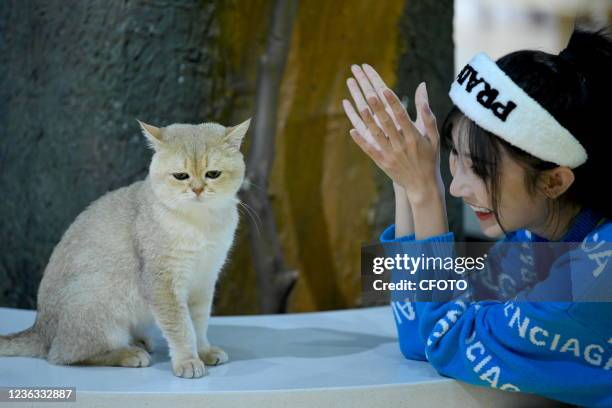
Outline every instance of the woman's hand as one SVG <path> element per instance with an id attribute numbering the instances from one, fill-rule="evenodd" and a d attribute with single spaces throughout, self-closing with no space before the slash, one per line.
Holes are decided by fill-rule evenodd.
<path id="1" fill-rule="evenodd" d="M 411 204 L 422 203 L 438 192 L 444 197 L 444 187 L 440 173 L 440 152 L 439 145 L 440 139 L 434 115 L 429 106 L 424 82 L 417 89 L 415 95 L 417 111 L 417 121 L 413 122 L 396 95 L 388 88 L 374 69 L 367 65 L 362 68 L 355 65 L 351 68 L 356 79 L 349 78 L 347 82 L 349 90 L 357 108 L 358 115 L 349 100 L 343 100 L 343 107 L 354 127 L 350 132 L 353 139 L 368 156 L 398 185 L 404 189 Z"/>

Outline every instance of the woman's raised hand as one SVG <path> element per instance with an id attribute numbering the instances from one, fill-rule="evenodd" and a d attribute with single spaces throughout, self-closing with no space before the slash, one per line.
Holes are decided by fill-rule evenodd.
<path id="1" fill-rule="evenodd" d="M 441 179 L 439 166 L 440 158 L 440 138 L 436 123 L 436 119 L 429 106 L 425 84 L 421 83 L 415 93 L 417 112 L 417 121 L 413 122 L 395 93 L 388 88 L 374 69 L 364 63 L 363 68 L 356 65 L 351 66 L 354 77 L 347 80 L 347 85 L 357 109 L 347 100 L 343 100 L 343 107 L 354 128 L 350 132 L 353 139 L 366 154 L 398 185 L 404 188 L 411 203 L 420 202 L 430 197 L 432 193 L 439 192 L 440 188 L 444 189 Z"/>

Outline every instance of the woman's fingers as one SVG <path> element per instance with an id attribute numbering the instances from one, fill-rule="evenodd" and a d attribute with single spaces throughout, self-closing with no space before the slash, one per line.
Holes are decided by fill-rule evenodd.
<path id="1" fill-rule="evenodd" d="M 368 129 L 377 143 L 381 148 L 382 151 L 384 152 L 388 151 L 391 145 L 389 141 L 381 129 L 376 123 L 369 109 L 360 112 L 360 113 Z"/>
<path id="2" fill-rule="evenodd" d="M 365 96 L 366 100 L 372 97 L 377 97 L 376 91 L 363 71 L 358 65 L 352 65 L 351 70 L 353 74 Z"/>
<path id="3" fill-rule="evenodd" d="M 355 103 L 358 112 L 362 112 L 365 109 L 370 109 L 368 103 L 367 103 L 357 82 L 354 78 L 349 78 L 346 83 L 350 93 Z M 374 119 L 378 125 L 378 118 L 374 114 Z"/>
<path id="4" fill-rule="evenodd" d="M 379 121 L 382 130 L 387 137 L 392 146 L 396 149 L 401 149 L 403 141 L 391 116 L 387 112 L 381 100 L 376 96 L 372 96 L 368 98 L 368 102 Z M 372 129 L 369 126 L 369 128 L 372 133 Z"/>
<path id="5" fill-rule="evenodd" d="M 364 72 L 373 86 L 378 95 L 382 98 L 382 90 L 388 87 L 384 82 L 380 76 L 374 69 L 374 68 L 367 64 L 362 65 Z"/>
<path id="6" fill-rule="evenodd" d="M 379 167 L 383 159 L 383 156 L 380 150 L 378 150 L 371 145 L 371 144 L 367 142 L 363 136 L 359 131 L 355 129 L 351 129 L 349 132 L 352 138 L 365 153 L 376 162 Z"/>
<path id="7" fill-rule="evenodd" d="M 350 80 L 349 89 L 353 88 L 351 94 L 355 93 L 361 96 L 362 92 L 366 99 L 361 98 L 366 107 L 370 105 L 365 101 L 376 96 L 376 91 L 363 71 L 358 65 L 352 65 L 350 70 L 354 73 L 355 79 L 350 78 L 347 82 L 347 84 Z M 380 127 L 381 125 L 378 115 L 373 115 L 376 122 Z M 358 105 L 357 107 L 359 112 L 362 112 L 362 108 Z"/>
<path id="8" fill-rule="evenodd" d="M 344 99 L 342 102 L 343 108 L 347 116 L 353 125 L 354 128 L 358 130 L 363 137 L 367 143 L 371 144 L 376 150 L 381 150 L 381 148 L 371 135 L 366 126 L 363 122 L 361 118 L 354 109 L 352 105 L 348 100 Z"/>
<path id="9" fill-rule="evenodd" d="M 417 89 L 415 99 L 417 99 L 417 105 L 418 115 L 422 117 L 425 134 L 434 147 L 437 147 L 439 143 L 439 134 L 437 126 L 437 122 L 435 116 L 431 110 L 428 99 L 426 85 L 423 81 Z"/>
<path id="10" fill-rule="evenodd" d="M 353 78 L 349 78 L 346 83 L 350 93 L 357 108 L 359 112 L 363 111 L 364 109 L 368 109 L 368 105 L 362 94 L 358 84 Z"/>
<path id="11" fill-rule="evenodd" d="M 343 98 L 342 105 L 344 110 L 352 124 L 354 128 L 355 128 L 361 132 L 365 132 L 367 129 L 361 118 L 354 109 L 351 103 L 347 100 Z"/>
<path id="12" fill-rule="evenodd" d="M 350 79 L 346 82 L 357 105 L 357 111 L 348 100 L 343 100 L 343 108 L 355 128 L 350 130 L 351 137 L 366 154 L 397 184 L 403 186 L 412 197 L 417 197 L 426 188 L 427 174 L 435 176 L 440 171 L 435 169 L 439 164 L 439 135 L 435 118 L 429 106 L 425 84 L 420 85 L 415 96 L 420 130 L 417 129 L 397 95 L 386 86 L 378 74 L 368 66 L 362 69 L 353 65 L 352 69 L 356 79 Z"/>
<path id="13" fill-rule="evenodd" d="M 365 73 L 359 66 L 353 65 L 351 68 L 354 75 L 366 98 L 367 103 L 371 108 L 376 119 L 378 119 L 378 124 L 382 129 L 384 133 L 388 138 L 394 148 L 398 149 L 402 146 L 401 142 L 402 142 L 392 115 L 387 112 L 387 107 L 384 102 L 380 99 L 378 94 Z M 374 130 L 369 126 L 370 133 L 374 133 Z"/>
<path id="14" fill-rule="evenodd" d="M 421 90 L 424 85 L 424 81 L 416 88 L 414 98 L 416 110 L 416 119 L 414 123 L 415 126 L 420 133 L 425 136 L 426 132 L 425 126 L 423 120 L 423 116 L 421 107 L 422 107 L 424 103 L 424 99 Z"/>
<path id="15" fill-rule="evenodd" d="M 387 101 L 389 104 L 402 130 L 402 133 L 407 140 L 417 137 L 419 137 L 419 133 L 417 129 L 416 129 L 407 112 L 394 92 L 387 88 L 383 92 Z"/>
<path id="16" fill-rule="evenodd" d="M 383 103 L 387 112 L 393 120 L 397 128 L 399 128 L 399 124 L 392 112 L 391 108 L 387 102 L 383 94 L 384 89 L 388 88 L 378 73 L 374 69 L 374 68 L 367 64 L 362 64 L 363 70 L 373 87 L 379 98 Z"/>
<path id="17" fill-rule="evenodd" d="M 359 69 L 360 84 L 354 79 L 350 77 L 347 81 L 347 85 L 355 103 L 360 116 L 365 124 L 366 129 L 362 129 L 358 126 L 354 126 L 365 136 L 367 134 L 371 135 L 374 140 L 375 144 L 383 150 L 386 148 L 389 143 L 386 139 L 388 137 L 379 129 L 383 125 L 378 118 L 372 111 L 368 103 L 364 98 L 362 92 L 368 97 L 376 97 L 376 93 L 374 92 L 372 87 L 365 83 L 368 81 L 362 71 Z M 360 83 L 364 83 L 363 87 Z"/>

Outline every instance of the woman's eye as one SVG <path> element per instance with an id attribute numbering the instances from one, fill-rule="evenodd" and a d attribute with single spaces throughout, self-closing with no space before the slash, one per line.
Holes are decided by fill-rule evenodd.
<path id="1" fill-rule="evenodd" d="M 184 180 L 190 177 L 189 176 L 187 173 L 173 173 L 172 175 L 178 180 Z"/>
<path id="2" fill-rule="evenodd" d="M 221 171 L 207 171 L 205 175 L 206 178 L 214 179 L 219 177 L 221 175 Z"/>

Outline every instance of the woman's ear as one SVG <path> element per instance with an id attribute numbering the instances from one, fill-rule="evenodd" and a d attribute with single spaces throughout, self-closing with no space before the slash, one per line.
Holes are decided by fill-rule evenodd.
<path id="1" fill-rule="evenodd" d="M 549 198 L 554 199 L 566 192 L 575 180 L 574 172 L 569 168 L 565 166 L 558 166 L 556 167 L 542 172 L 539 177 L 539 189 Z"/>

